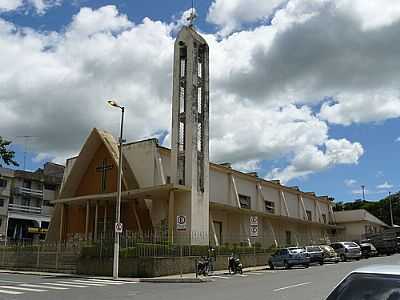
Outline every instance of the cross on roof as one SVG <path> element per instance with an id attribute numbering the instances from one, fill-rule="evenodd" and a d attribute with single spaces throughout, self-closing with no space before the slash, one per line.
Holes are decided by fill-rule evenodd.
<path id="1" fill-rule="evenodd" d="M 99 167 L 96 168 L 96 172 L 101 172 L 101 179 L 100 192 L 102 192 L 102 193 L 106 191 L 107 173 L 107 171 L 111 170 L 114 167 L 111 165 L 107 165 L 107 161 L 108 160 L 104 159 Z"/>
<path id="2" fill-rule="evenodd" d="M 197 17 L 197 15 L 195 11 L 194 5 L 194 1 L 192 1 L 192 7 L 191 12 L 189 16 L 188 18 L 187 16 L 187 21 L 189 21 L 189 26 L 193 26 L 194 21 Z"/>

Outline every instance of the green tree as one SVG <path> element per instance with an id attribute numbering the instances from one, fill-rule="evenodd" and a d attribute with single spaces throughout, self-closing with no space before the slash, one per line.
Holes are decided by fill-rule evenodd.
<path id="1" fill-rule="evenodd" d="M 0 135 L 0 167 L 2 166 L 1 163 L 2 160 L 6 165 L 10 165 L 19 166 L 19 164 L 14 160 L 15 154 L 15 152 L 11 150 L 8 149 L 11 143 L 12 142 L 5 139 L 3 139 Z"/>

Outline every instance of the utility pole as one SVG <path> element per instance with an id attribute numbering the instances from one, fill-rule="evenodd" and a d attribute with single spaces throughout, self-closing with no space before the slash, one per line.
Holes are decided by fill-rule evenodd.
<path id="1" fill-rule="evenodd" d="M 363 201 L 365 201 L 365 185 L 361 185 L 362 191 Z"/>
<path id="2" fill-rule="evenodd" d="M 390 211 L 391 225 L 393 228 L 394 224 L 393 217 L 392 202 L 391 192 L 389 190 L 389 199 Z"/>
<path id="3" fill-rule="evenodd" d="M 20 138 L 24 139 L 24 148 L 23 165 L 23 170 L 26 171 L 26 158 L 28 153 L 28 149 L 29 139 L 38 138 L 37 136 L 24 135 L 22 136 L 16 136 L 16 138 Z"/>

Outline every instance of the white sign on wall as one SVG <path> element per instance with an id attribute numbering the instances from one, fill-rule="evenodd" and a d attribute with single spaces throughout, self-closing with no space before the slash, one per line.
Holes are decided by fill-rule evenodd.
<path id="1" fill-rule="evenodd" d="M 256 226 L 250 226 L 250 237 L 258 237 L 258 225 Z"/>
<path id="2" fill-rule="evenodd" d="M 250 226 L 258 226 L 258 216 L 250 216 Z"/>
<path id="3" fill-rule="evenodd" d="M 123 229 L 123 223 L 115 223 L 115 232 L 118 233 L 122 233 Z"/>
<path id="4" fill-rule="evenodd" d="M 187 225 L 186 216 L 182 215 L 176 217 L 176 230 L 181 231 L 186 231 L 187 227 Z"/>

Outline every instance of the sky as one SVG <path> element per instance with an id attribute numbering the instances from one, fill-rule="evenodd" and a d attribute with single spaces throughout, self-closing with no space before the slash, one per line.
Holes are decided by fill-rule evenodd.
<path id="1" fill-rule="evenodd" d="M 366 186 L 366 200 L 377 200 L 400 190 L 397 172 L 397 154 L 400 147 L 400 61 L 397 56 L 400 51 L 400 2 L 388 0 L 196 0 L 195 5 L 198 17 L 195 25 L 210 45 L 210 155 L 213 162 L 231 162 L 235 168 L 248 172 L 256 171 L 261 178 L 280 179 L 283 184 L 333 197 L 338 201 L 350 201 L 361 197 L 361 185 Z M 12 140 L 17 161 L 28 170 L 34 170 L 48 161 L 64 164 L 66 158 L 77 155 L 91 128 L 97 127 L 117 135 L 119 130 L 119 112 L 106 105 L 106 99 L 116 99 L 126 107 L 125 137 L 127 142 L 156 136 L 165 147 L 170 145 L 172 70 L 173 44 L 178 30 L 184 25 L 191 6 L 191 0 L 173 1 L 138 0 L 132 1 L 66 0 L 0 0 L 0 135 Z"/>

